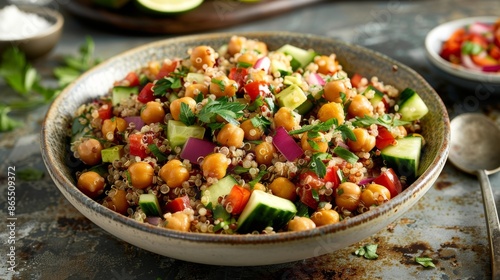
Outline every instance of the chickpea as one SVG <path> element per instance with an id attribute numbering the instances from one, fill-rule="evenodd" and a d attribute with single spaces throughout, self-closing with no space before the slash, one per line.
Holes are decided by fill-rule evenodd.
<path id="1" fill-rule="evenodd" d="M 128 168 L 129 173 L 132 186 L 139 189 L 144 189 L 151 185 L 153 181 L 154 173 L 154 169 L 149 163 L 145 162 L 136 162 L 131 164 Z"/>
<path id="2" fill-rule="evenodd" d="M 172 116 L 173 119 L 178 121 L 180 120 L 181 104 L 182 103 L 184 103 L 188 105 L 193 113 L 196 107 L 196 102 L 193 98 L 189 97 L 183 97 L 173 101 L 170 105 L 170 112 Z"/>
<path id="3" fill-rule="evenodd" d="M 190 60 L 192 64 L 196 69 L 200 70 L 204 69 L 204 66 L 208 67 L 212 67 L 216 64 L 216 59 L 215 55 L 216 53 L 214 49 L 208 46 L 198 46 L 192 50 L 190 57 Z"/>
<path id="4" fill-rule="evenodd" d="M 347 94 L 348 89 L 344 81 L 345 80 L 332 80 L 334 81 L 327 82 L 324 86 L 324 93 L 325 99 L 326 99 L 331 102 L 342 103 L 341 93 L 343 93 Z"/>
<path id="5" fill-rule="evenodd" d="M 190 228 L 190 220 L 189 216 L 185 213 L 181 211 L 178 211 L 178 212 L 168 215 L 165 216 L 166 222 L 167 222 L 165 226 L 168 230 L 169 229 L 185 232 L 188 232 Z"/>
<path id="6" fill-rule="evenodd" d="M 218 141 L 221 145 L 230 146 L 234 146 L 237 148 L 241 147 L 243 145 L 243 141 L 245 133 L 243 129 L 231 123 L 226 123 L 222 128 L 217 135 L 217 143 Z"/>
<path id="7" fill-rule="evenodd" d="M 236 53 L 240 53 L 247 40 L 245 37 L 233 36 L 230 40 L 228 44 L 228 51 L 230 55 L 235 55 Z"/>
<path id="8" fill-rule="evenodd" d="M 95 165 L 101 162 L 101 152 L 103 148 L 101 144 L 98 140 L 91 138 L 84 140 L 83 142 L 78 145 L 77 150 L 78 155 L 81 161 L 88 165 Z"/>
<path id="9" fill-rule="evenodd" d="M 317 116 L 320 121 L 325 122 L 330 119 L 334 118 L 337 119 L 338 125 L 340 125 L 344 123 L 345 118 L 343 106 L 339 103 L 334 102 L 330 102 L 323 105 L 322 105 L 318 112 Z"/>
<path id="10" fill-rule="evenodd" d="M 361 188 L 357 184 L 349 182 L 344 182 L 339 185 L 335 193 L 335 202 L 338 207 L 344 209 L 351 211 L 356 210 L 360 202 Z"/>
<path id="11" fill-rule="evenodd" d="M 281 107 L 275 114 L 273 119 L 275 128 L 282 127 L 286 129 L 288 131 L 290 131 L 296 128 L 299 124 L 292 112 L 292 110 L 286 107 Z"/>
<path id="12" fill-rule="evenodd" d="M 371 103 L 364 95 L 358 94 L 353 97 L 353 98 L 348 108 L 348 113 L 353 116 L 362 117 L 366 115 L 371 116 L 373 115 L 373 107 Z"/>
<path id="13" fill-rule="evenodd" d="M 206 96 L 208 93 L 208 86 L 204 84 L 192 84 L 188 86 L 187 85 L 185 92 L 185 97 L 196 98 L 200 93 L 204 95 L 202 96 Z"/>
<path id="14" fill-rule="evenodd" d="M 262 184 L 261 183 L 257 183 L 253 186 L 252 191 L 255 190 L 260 190 L 265 192 L 267 191 L 266 187 Z"/>
<path id="15" fill-rule="evenodd" d="M 336 211 L 332 209 L 326 210 L 327 209 L 323 209 L 313 213 L 311 216 L 311 220 L 314 222 L 317 227 L 325 225 L 333 224 L 339 222 L 340 218 L 340 215 Z"/>
<path id="16" fill-rule="evenodd" d="M 267 55 L 268 53 L 268 49 L 267 45 L 263 42 L 257 41 L 253 41 L 253 44 L 252 49 L 256 52 L 262 55 Z"/>
<path id="17" fill-rule="evenodd" d="M 297 196 L 295 183 L 293 183 L 288 179 L 284 177 L 279 177 L 274 179 L 268 187 L 271 189 L 272 193 L 277 196 L 283 198 L 293 201 L 295 200 Z"/>
<path id="18" fill-rule="evenodd" d="M 407 131 L 405 127 L 403 126 L 399 126 L 395 127 L 390 131 L 392 135 L 396 138 L 403 138 L 407 136 Z"/>
<path id="19" fill-rule="evenodd" d="M 161 103 L 155 101 L 151 101 L 147 103 L 146 104 L 143 110 L 141 111 L 140 116 L 144 123 L 148 124 L 148 125 L 152 123 L 163 122 L 165 116 L 165 112 Z"/>
<path id="20" fill-rule="evenodd" d="M 288 231 L 300 231 L 312 229 L 316 228 L 316 226 L 314 222 L 309 218 L 305 217 L 299 217 L 297 216 L 288 223 Z"/>
<path id="21" fill-rule="evenodd" d="M 267 83 L 269 82 L 269 76 L 268 76 L 266 71 L 264 70 L 253 70 L 248 74 L 249 76 L 248 80 Z"/>
<path id="22" fill-rule="evenodd" d="M 373 184 L 368 184 L 362 192 L 361 195 L 361 200 L 363 204 L 367 207 L 373 206 L 373 205 L 377 206 L 382 204 L 386 202 L 391 199 L 391 195 L 389 190 L 384 186 L 378 184 L 372 183 Z"/>
<path id="23" fill-rule="evenodd" d="M 112 117 L 114 118 L 104 120 L 101 130 L 102 133 L 105 139 L 109 141 L 113 141 L 115 138 L 115 132 L 121 132 L 125 131 L 128 125 L 126 120 L 122 118 L 118 117 Z"/>
<path id="24" fill-rule="evenodd" d="M 243 129 L 244 133 L 244 138 L 248 140 L 259 140 L 262 136 L 264 133 L 263 129 L 260 127 L 255 127 L 250 119 L 248 119 L 241 123 L 240 128 Z"/>
<path id="25" fill-rule="evenodd" d="M 229 97 L 233 97 L 236 93 L 238 90 L 238 83 L 235 81 L 230 79 L 226 76 L 220 76 L 212 79 L 212 80 L 209 87 L 209 92 L 217 97 L 222 97 L 226 96 Z"/>
<path id="26" fill-rule="evenodd" d="M 335 73 L 337 70 L 338 62 L 336 61 L 334 56 L 326 56 L 322 55 L 324 56 L 319 56 L 315 57 L 314 62 L 318 65 L 318 69 L 317 72 L 325 75 Z"/>
<path id="27" fill-rule="evenodd" d="M 105 201 L 105 206 L 114 211 L 120 213 L 124 215 L 127 214 L 127 209 L 130 207 L 126 198 L 126 191 L 125 191 L 121 189 L 113 189 L 109 192 L 108 196 Z"/>
<path id="28" fill-rule="evenodd" d="M 182 186 L 182 183 L 188 180 L 190 176 L 188 169 L 183 165 L 181 161 L 176 159 L 172 159 L 162 166 L 159 172 L 159 176 L 165 181 L 168 186 L 172 188 L 177 188 Z"/>
<path id="29" fill-rule="evenodd" d="M 255 159 L 258 164 L 264 164 L 267 166 L 271 165 L 274 157 L 274 152 L 275 154 L 276 150 L 273 144 L 265 141 L 256 146 L 255 149 Z"/>
<path id="30" fill-rule="evenodd" d="M 308 134 L 309 133 L 305 133 L 302 135 L 301 142 L 301 146 L 304 151 L 308 151 L 307 150 L 315 152 L 326 152 L 328 148 L 328 142 L 325 137 L 323 133 L 319 132 L 318 131 L 319 136 L 309 139 Z M 317 147 L 312 146 L 309 142 L 310 141 L 311 141 L 315 143 Z"/>
<path id="31" fill-rule="evenodd" d="M 258 59 L 257 54 L 251 50 L 240 55 L 237 60 L 238 63 L 245 63 L 249 64 L 253 66 L 256 62 Z"/>
<path id="32" fill-rule="evenodd" d="M 99 196 L 103 192 L 105 184 L 105 179 L 100 175 L 96 172 L 92 171 L 88 171 L 83 173 L 82 173 L 78 179 L 77 184 L 78 189 L 86 195 L 91 198 L 95 198 Z"/>
<path id="33" fill-rule="evenodd" d="M 353 129 L 353 132 L 356 137 L 356 141 L 349 140 L 348 139 L 347 144 L 352 151 L 357 152 L 368 152 L 372 150 L 375 146 L 376 144 L 376 137 L 372 135 L 370 135 L 367 129 L 358 127 Z"/>
<path id="34" fill-rule="evenodd" d="M 221 179 L 226 175 L 227 169 L 231 161 L 231 160 L 227 158 L 224 154 L 218 153 L 212 153 L 204 158 L 201 164 L 201 168 L 203 172 L 204 177 L 212 177 L 217 179 Z"/>

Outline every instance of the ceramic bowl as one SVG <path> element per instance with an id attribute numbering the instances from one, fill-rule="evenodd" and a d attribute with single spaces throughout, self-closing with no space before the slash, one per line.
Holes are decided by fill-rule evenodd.
<path id="1" fill-rule="evenodd" d="M 493 23 L 500 17 L 496 16 L 482 16 L 480 17 L 472 17 L 455 20 L 444 23 L 432 29 L 427 35 L 425 39 L 425 48 L 428 59 L 435 67 L 444 78 L 453 83 L 470 89 L 475 89 L 479 86 L 485 86 L 500 94 L 500 73 L 489 73 L 468 69 L 462 66 L 453 64 L 442 58 L 439 54 L 443 44 L 451 35 L 456 30 L 476 22 Z"/>
<path id="2" fill-rule="evenodd" d="M 270 235 L 221 235 L 177 232 L 141 223 L 116 213 L 90 199 L 76 188 L 74 176 L 71 171 L 72 164 L 66 151 L 66 130 L 74 112 L 81 104 L 106 93 L 115 80 L 122 78 L 131 70 L 137 69 L 153 59 L 185 56 L 186 50 L 195 46 L 204 44 L 216 47 L 227 43 L 233 34 L 212 34 L 182 37 L 155 42 L 126 52 L 107 60 L 83 75 L 60 94 L 50 107 L 44 121 L 41 136 L 42 153 L 45 164 L 56 185 L 73 206 L 93 222 L 118 238 L 149 251 L 177 259 L 206 264 L 240 266 L 264 265 L 288 262 L 326 254 L 360 241 L 378 232 L 399 217 L 414 205 L 432 186 L 445 164 L 449 148 L 450 127 L 447 112 L 440 98 L 427 82 L 415 72 L 407 67 L 387 57 L 364 48 L 339 41 L 310 35 L 281 32 L 266 32 L 262 33 L 243 33 L 237 34 L 266 42 L 272 51 L 287 43 L 304 48 L 313 48 L 320 53 L 336 53 L 340 62 L 349 74 L 356 72 L 366 76 L 377 76 L 388 84 L 394 85 L 401 90 L 408 86 L 415 89 L 427 104 L 430 111 L 422 120 L 423 134 L 427 143 L 422 156 L 420 170 L 422 175 L 402 193 L 381 206 L 358 216 L 344 220 L 336 224 L 299 232 L 287 232 Z"/>
<path id="3" fill-rule="evenodd" d="M 35 59 L 40 58 L 48 54 L 57 44 L 62 34 L 64 23 L 64 17 L 57 11 L 49 8 L 36 6 L 18 6 L 19 10 L 32 14 L 36 14 L 41 17 L 47 20 L 51 25 L 50 27 L 40 32 L 35 35 L 19 39 L 1 39 L 0 35 L 0 56 L 8 47 L 13 46 L 18 47 L 26 56 L 29 59 Z"/>

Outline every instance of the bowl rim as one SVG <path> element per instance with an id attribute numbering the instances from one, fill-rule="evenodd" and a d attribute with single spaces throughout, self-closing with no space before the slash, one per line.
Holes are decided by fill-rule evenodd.
<path id="1" fill-rule="evenodd" d="M 6 43 L 10 42 L 14 43 L 18 43 L 31 40 L 42 39 L 45 37 L 55 33 L 61 30 L 64 25 L 64 18 L 62 14 L 58 11 L 44 6 L 26 5 L 15 5 L 19 10 L 30 13 L 36 14 L 43 17 L 49 17 L 54 20 L 49 27 L 31 36 L 27 37 L 12 39 L 1 39 L 0 37 L 0 42 Z"/>
<path id="2" fill-rule="evenodd" d="M 396 206 L 426 190 L 426 181 L 433 181 L 440 173 L 446 161 L 449 149 L 450 129 L 450 122 L 446 108 L 439 96 L 423 77 L 407 66 L 385 55 L 363 47 L 335 39 L 322 36 L 284 31 L 266 31 L 262 32 L 225 32 L 190 35 L 160 40 L 130 49 L 105 60 L 82 75 L 65 88 L 51 104 L 43 121 L 40 141 L 43 159 L 48 170 L 58 188 L 64 188 L 63 195 L 65 192 L 84 205 L 92 205 L 92 211 L 100 215 L 105 216 L 124 226 L 131 227 L 135 230 L 166 238 L 179 239 L 193 242 L 217 244 L 248 245 L 279 243 L 291 241 L 298 241 L 313 238 L 318 238 L 356 226 L 363 224 L 368 220 L 393 212 L 397 212 Z M 196 40 L 205 40 L 229 36 L 236 35 L 249 37 L 256 36 L 262 37 L 267 36 L 285 36 L 324 41 L 329 43 L 338 44 L 379 57 L 409 72 L 422 84 L 426 85 L 438 99 L 442 109 L 441 118 L 444 123 L 443 136 L 438 153 L 429 166 L 414 182 L 399 195 L 384 204 L 364 213 L 335 224 L 318 227 L 310 230 L 294 232 L 282 232 L 275 234 L 263 235 L 241 234 L 229 235 L 205 233 L 183 232 L 157 227 L 136 221 L 113 211 L 86 196 L 76 188 L 75 184 L 59 170 L 53 167 L 49 162 L 57 160 L 53 154 L 48 153 L 50 135 L 46 128 L 49 121 L 58 115 L 57 107 L 62 106 L 61 103 L 66 95 L 83 79 L 95 72 L 106 67 L 114 61 L 137 52 L 142 52 L 156 46 L 172 43 L 186 42 Z"/>
<path id="3" fill-rule="evenodd" d="M 425 49 L 428 57 L 432 64 L 449 74 L 466 80 L 493 83 L 500 83 L 500 73 L 490 73 L 472 70 L 459 65 L 453 64 L 442 58 L 433 46 L 437 40 L 441 41 L 441 45 L 446 39 L 441 40 L 442 37 L 448 38 L 451 34 L 451 32 L 445 32 L 446 30 L 451 29 L 455 30 L 461 27 L 463 27 L 474 22 L 478 22 L 492 23 L 499 19 L 499 16 L 476 16 L 474 17 L 460 18 L 443 23 L 435 27 L 428 32 L 425 38 Z"/>

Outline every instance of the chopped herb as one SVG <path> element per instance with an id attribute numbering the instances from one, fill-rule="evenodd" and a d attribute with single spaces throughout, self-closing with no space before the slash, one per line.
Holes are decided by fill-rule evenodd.
<path id="1" fill-rule="evenodd" d="M 27 168 L 17 171 L 17 174 L 21 180 L 26 181 L 34 181 L 42 179 L 44 175 L 44 172 L 33 168 Z"/>
<path id="2" fill-rule="evenodd" d="M 314 200 L 318 202 L 319 200 L 319 194 L 317 190 L 315 189 L 311 189 L 311 193 Z"/>
<path id="3" fill-rule="evenodd" d="M 259 96 L 246 108 L 250 111 L 254 111 L 264 104 L 264 101 L 263 101 L 261 96 Z"/>
<path id="4" fill-rule="evenodd" d="M 214 232 L 216 232 L 221 229 L 226 225 L 229 225 L 229 219 L 231 218 L 231 214 L 229 214 L 226 210 L 221 204 L 217 204 L 213 210 L 214 219 L 219 221 L 219 223 L 214 226 Z"/>
<path id="5" fill-rule="evenodd" d="M 276 107 L 274 102 L 272 98 L 268 97 L 264 99 L 264 100 L 268 106 L 270 111 L 274 113 L 277 111 L 277 107 Z"/>
<path id="6" fill-rule="evenodd" d="M 149 150 L 151 151 L 153 155 L 157 158 L 158 162 L 164 162 L 168 160 L 167 154 L 166 156 L 163 152 L 161 152 L 156 144 L 151 144 L 149 145 L 148 146 Z"/>
<path id="7" fill-rule="evenodd" d="M 257 116 L 250 119 L 250 120 L 253 126 L 257 128 L 260 128 L 264 130 L 268 128 L 271 124 L 271 122 L 266 118 L 262 116 Z"/>
<path id="8" fill-rule="evenodd" d="M 248 68 L 252 66 L 252 64 L 251 63 L 243 62 L 239 62 L 236 64 L 237 68 Z"/>
<path id="9" fill-rule="evenodd" d="M 221 92 L 224 92 L 225 90 L 225 86 L 224 81 L 214 78 L 212 78 L 211 81 L 211 83 L 213 83 L 217 85 L 220 89 Z"/>
<path id="10" fill-rule="evenodd" d="M 432 259 L 427 257 L 417 257 L 416 256 L 415 261 L 425 267 L 435 267 L 435 266 Z"/>
<path id="11" fill-rule="evenodd" d="M 322 131 L 322 132 L 330 130 L 332 127 L 338 123 L 336 119 L 332 118 L 324 122 L 319 122 L 318 124 L 308 125 L 303 126 L 299 129 L 290 131 L 289 133 L 290 135 L 299 134 L 306 132 L 318 132 Z"/>
<path id="12" fill-rule="evenodd" d="M 327 153 L 315 153 L 312 157 L 309 166 L 310 169 L 314 172 L 321 178 L 323 178 L 326 174 L 327 169 L 325 164 L 324 164 L 323 160 L 330 158 L 331 158 L 331 155 Z"/>
<path id="13" fill-rule="evenodd" d="M 342 158 L 348 162 L 352 164 L 356 163 L 359 158 L 358 156 L 357 156 L 353 153 L 345 148 L 338 146 L 334 148 L 333 152 L 338 156 Z"/>
<path id="14" fill-rule="evenodd" d="M 181 87 L 182 87 L 181 80 L 179 77 L 173 77 L 169 76 L 158 80 L 152 88 L 153 92 L 154 92 L 154 96 L 166 96 L 167 93 L 172 89 L 177 89 Z"/>
<path id="15" fill-rule="evenodd" d="M 356 136 L 353 132 L 348 126 L 344 125 L 338 125 L 335 130 L 339 131 L 341 134 L 342 139 L 345 141 L 348 139 L 352 141 L 356 141 Z"/>
<path id="16" fill-rule="evenodd" d="M 301 217 L 309 217 L 309 207 L 303 203 L 300 200 L 296 202 L 296 205 L 297 211 L 295 215 Z"/>
<path id="17" fill-rule="evenodd" d="M 362 118 L 358 117 L 354 118 L 356 119 L 352 124 L 352 125 L 360 127 L 367 127 L 373 124 L 384 126 L 384 127 L 389 128 L 393 126 L 399 126 L 409 124 L 410 122 L 397 119 L 386 114 L 380 117 L 376 118 L 369 116 L 366 115 Z"/>
<path id="18" fill-rule="evenodd" d="M 0 104 L 0 132 L 10 131 L 18 127 L 22 126 L 22 123 L 9 117 L 8 114 L 11 110 L 10 107 Z"/>
<path id="19" fill-rule="evenodd" d="M 263 177 L 265 175 L 268 173 L 266 170 L 260 170 L 258 174 L 253 180 L 249 182 L 249 185 L 253 188 L 255 185 L 256 184 L 260 182 L 260 181 Z"/>
<path id="20" fill-rule="evenodd" d="M 180 102 L 180 113 L 179 117 L 182 122 L 188 126 L 192 125 L 195 123 L 196 119 L 195 115 L 190 108 L 189 105 L 183 102 Z"/>
<path id="21" fill-rule="evenodd" d="M 470 41 L 465 41 L 462 46 L 461 50 L 462 54 L 471 55 L 476 55 L 482 52 L 483 50 L 482 46 L 476 43 L 474 43 Z"/>
<path id="22" fill-rule="evenodd" d="M 376 253 L 376 252 L 378 245 L 376 244 L 369 244 L 361 247 L 354 252 L 354 254 L 358 256 L 362 256 L 367 259 L 373 260 L 378 258 L 378 256 Z"/>
<path id="23" fill-rule="evenodd" d="M 251 168 L 245 168 L 241 166 L 236 166 L 232 171 L 233 173 L 238 174 L 248 173 L 250 169 Z"/>
<path id="24" fill-rule="evenodd" d="M 307 143 L 310 145 L 312 149 L 317 151 L 317 150 L 321 149 L 320 148 L 316 141 L 310 140 L 308 138 Z M 309 132 L 312 133 L 314 132 Z M 310 137 L 309 135 L 308 137 Z"/>
<path id="25" fill-rule="evenodd" d="M 218 115 L 230 123 L 235 124 L 240 124 L 236 119 L 240 118 L 243 114 L 242 110 L 245 109 L 246 105 L 238 102 L 229 102 L 227 96 L 216 100 L 209 99 L 208 103 L 201 110 L 198 115 L 198 119 L 202 122 L 209 124 L 215 122 Z"/>

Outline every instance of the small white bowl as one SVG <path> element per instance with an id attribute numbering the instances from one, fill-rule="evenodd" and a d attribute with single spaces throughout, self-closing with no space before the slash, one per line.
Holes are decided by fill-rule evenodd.
<path id="1" fill-rule="evenodd" d="M 447 22 L 436 27 L 428 33 L 425 39 L 425 47 L 428 59 L 441 73 L 445 78 L 454 83 L 469 88 L 476 88 L 479 84 L 483 84 L 497 88 L 496 92 L 500 93 L 500 73 L 490 73 L 472 70 L 459 65 L 455 65 L 444 59 L 439 55 L 443 43 L 450 37 L 453 32 L 462 27 L 464 27 L 475 22 L 493 23 L 500 17 L 496 16 L 483 16 L 479 17 L 470 17 Z"/>

